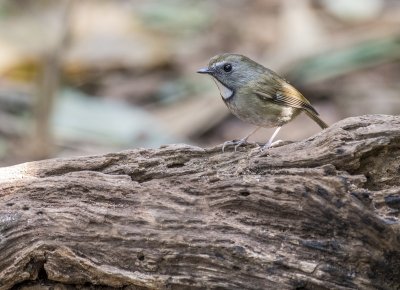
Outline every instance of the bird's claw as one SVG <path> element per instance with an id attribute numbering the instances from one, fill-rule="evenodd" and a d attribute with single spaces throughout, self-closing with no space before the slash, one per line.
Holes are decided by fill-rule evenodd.
<path id="1" fill-rule="evenodd" d="M 278 144 L 283 142 L 282 140 L 278 140 L 274 142 L 267 142 L 265 145 L 261 146 L 260 147 L 260 151 L 263 152 L 272 147 L 273 147 Z"/>
<path id="2" fill-rule="evenodd" d="M 222 146 L 222 152 L 224 152 L 226 146 L 235 145 L 234 150 L 236 152 L 238 147 L 240 147 L 242 145 L 248 144 L 247 141 L 247 139 L 239 139 L 241 140 L 236 140 L 228 141 L 224 142 Z"/>

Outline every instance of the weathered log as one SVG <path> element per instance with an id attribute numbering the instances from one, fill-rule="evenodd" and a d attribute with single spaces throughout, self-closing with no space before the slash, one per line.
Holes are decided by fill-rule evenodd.
<path id="1" fill-rule="evenodd" d="M 400 116 L 373 115 L 345 119 L 309 139 L 273 148 L 262 154 L 251 144 L 237 152 L 221 152 L 221 147 L 206 149 L 185 145 L 172 145 L 154 149 L 140 149 L 98 156 L 38 161 L 0 169 L 0 289 L 32 289 L 49 289 L 57 285 L 63 289 L 102 289 L 106 286 L 127 289 L 400 289 L 400 275 Z"/>

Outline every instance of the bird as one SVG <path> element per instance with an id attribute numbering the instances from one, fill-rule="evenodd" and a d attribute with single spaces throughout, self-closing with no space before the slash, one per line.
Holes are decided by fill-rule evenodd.
<path id="1" fill-rule="evenodd" d="M 218 87 L 222 99 L 231 112 L 237 117 L 243 121 L 257 126 L 255 129 L 242 139 L 223 142 L 222 151 L 229 145 L 235 145 L 235 152 L 240 145 L 247 144 L 248 138 L 261 128 L 276 128 L 270 139 L 261 149 L 262 151 L 271 147 L 275 138 L 282 126 L 286 124 L 303 112 L 314 121 L 323 129 L 329 126 L 320 118 L 318 113 L 308 100 L 293 86 L 282 77 L 273 71 L 243 55 L 231 53 L 223 53 L 210 58 L 208 66 L 198 70 L 197 73 L 210 75 Z"/>

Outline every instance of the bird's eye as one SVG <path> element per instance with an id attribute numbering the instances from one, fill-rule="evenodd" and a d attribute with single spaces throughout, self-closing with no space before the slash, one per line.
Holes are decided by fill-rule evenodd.
<path id="1" fill-rule="evenodd" d="M 224 71 L 226 72 L 230 72 L 232 69 L 232 65 L 228 63 L 229 64 L 225 64 L 223 67 Z"/>

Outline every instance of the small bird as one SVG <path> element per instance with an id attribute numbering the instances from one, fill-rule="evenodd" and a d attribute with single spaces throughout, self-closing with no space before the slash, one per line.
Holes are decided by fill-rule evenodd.
<path id="1" fill-rule="evenodd" d="M 323 129 L 329 126 L 320 118 L 318 112 L 313 108 L 308 100 L 295 88 L 284 79 L 271 70 L 243 55 L 237 54 L 224 53 L 211 58 L 208 67 L 200 69 L 196 72 L 203 74 L 208 74 L 212 77 L 219 89 L 222 99 L 233 114 L 242 120 L 257 126 L 250 134 L 240 140 L 226 141 L 223 145 L 222 152 L 227 145 L 235 145 L 235 150 L 243 144 L 246 144 L 249 137 L 262 127 L 270 128 L 277 127 L 277 128 L 269 140 L 262 148 L 262 150 L 269 148 L 272 144 L 274 139 L 283 125 L 291 121 L 303 111 Z"/>

